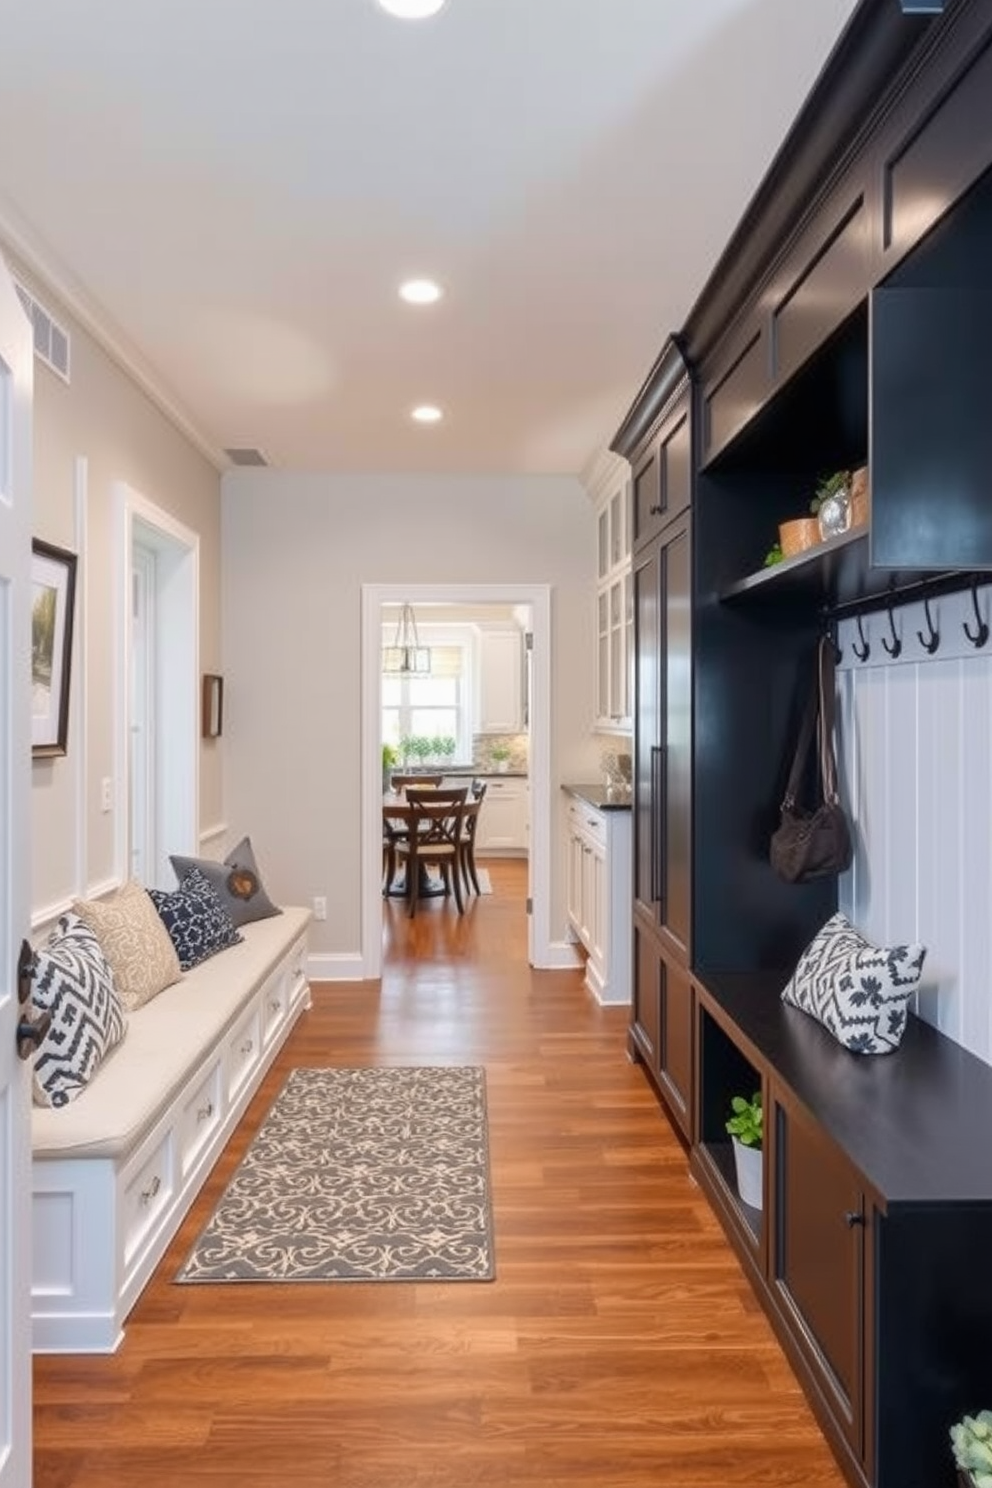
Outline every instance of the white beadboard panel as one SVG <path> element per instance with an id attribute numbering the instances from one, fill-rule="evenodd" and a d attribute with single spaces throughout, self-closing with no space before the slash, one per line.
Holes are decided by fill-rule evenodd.
<path id="1" fill-rule="evenodd" d="M 930 601 L 930 618 L 941 642 L 930 656 L 921 641 L 931 633 L 922 602 L 895 609 L 893 619 L 903 650 L 895 661 L 886 654 L 881 639 L 892 637 L 886 613 L 864 616 L 861 630 L 871 650 L 863 662 L 853 652 L 860 639 L 854 621 L 843 622 L 838 637 L 842 652 L 838 675 L 838 750 L 842 793 L 855 825 L 855 860 L 839 887 L 839 905 L 869 938 L 881 945 L 921 940 L 928 950 L 916 1009 L 920 1015 L 984 1060 L 992 1064 L 992 641 L 978 649 L 963 631 L 966 622 L 975 634 L 975 611 L 970 591 Z M 981 617 L 989 618 L 990 590 L 985 585 L 976 592 Z"/>

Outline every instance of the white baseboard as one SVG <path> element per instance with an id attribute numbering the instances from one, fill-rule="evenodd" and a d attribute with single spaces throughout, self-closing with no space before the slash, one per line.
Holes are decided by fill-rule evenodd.
<path id="1" fill-rule="evenodd" d="M 538 969 L 553 970 L 570 970 L 581 968 L 584 963 L 584 959 L 574 944 L 566 941 L 551 941 L 546 948 L 546 955 L 538 964 Z"/>
<path id="2" fill-rule="evenodd" d="M 309 981 L 353 982 L 367 980 L 361 955 L 357 953 L 351 954 L 311 954 L 308 959 L 307 970 Z"/>

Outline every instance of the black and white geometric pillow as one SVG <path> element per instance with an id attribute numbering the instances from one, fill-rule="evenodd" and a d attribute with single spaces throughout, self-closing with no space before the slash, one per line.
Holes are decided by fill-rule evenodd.
<path id="1" fill-rule="evenodd" d="M 864 938 L 842 913 L 837 913 L 828 920 L 804 951 L 795 972 L 782 993 L 782 999 L 817 1019 L 847 1048 L 857 1053 L 884 1054 L 898 1048 L 906 1026 L 909 1000 L 919 984 L 927 948 L 917 943 L 889 948 L 878 948 Z"/>
<path id="2" fill-rule="evenodd" d="M 34 1013 L 51 1012 L 52 1021 L 35 1055 L 33 1070 L 33 1101 L 39 1105 L 62 1107 L 74 1099 L 86 1087 L 107 1054 L 126 1035 L 127 1019 L 115 986 L 112 970 L 93 931 L 75 914 L 63 914 L 45 946 L 35 952 L 31 966 L 31 1002 Z"/>
<path id="3" fill-rule="evenodd" d="M 199 869 L 193 868 L 185 877 L 177 890 L 170 893 L 153 889 L 147 890 L 167 930 L 178 955 L 181 968 L 185 972 L 211 956 L 243 939 L 237 930 L 212 885 Z"/>

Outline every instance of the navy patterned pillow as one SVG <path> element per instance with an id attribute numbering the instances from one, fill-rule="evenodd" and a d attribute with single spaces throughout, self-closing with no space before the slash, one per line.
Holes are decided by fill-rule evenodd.
<path id="1" fill-rule="evenodd" d="M 865 939 L 841 912 L 826 922 L 802 955 L 795 972 L 782 993 L 782 999 L 817 1019 L 846 1047 L 856 1053 L 883 1054 L 897 1049 L 906 1026 L 909 1000 L 919 984 L 927 948 L 918 943 L 881 949 Z"/>
<path id="2" fill-rule="evenodd" d="M 94 932 L 76 914 L 63 914 L 45 946 L 35 952 L 29 967 L 31 1005 L 35 1013 L 49 1012 L 52 1018 L 33 1059 L 33 1100 L 36 1105 L 62 1107 L 77 1097 L 90 1081 L 104 1058 L 125 1035 L 128 1021 L 116 989 L 113 974 Z"/>
<path id="3" fill-rule="evenodd" d="M 152 888 L 148 892 L 169 934 L 184 972 L 222 950 L 241 941 L 242 937 L 236 928 L 212 885 L 199 869 L 194 868 L 185 877 L 177 890 L 170 893 Z"/>

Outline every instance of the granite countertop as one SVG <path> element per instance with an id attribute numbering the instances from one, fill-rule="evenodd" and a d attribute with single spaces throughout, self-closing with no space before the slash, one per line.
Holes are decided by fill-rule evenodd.
<path id="1" fill-rule="evenodd" d="M 607 787 L 604 783 L 590 784 L 578 784 L 564 783 L 560 789 L 597 810 L 608 811 L 630 811 L 632 803 L 630 790 L 621 792 Z"/>

